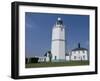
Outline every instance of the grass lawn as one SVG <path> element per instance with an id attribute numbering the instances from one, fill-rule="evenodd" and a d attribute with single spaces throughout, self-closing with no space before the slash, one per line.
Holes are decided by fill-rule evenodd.
<path id="1" fill-rule="evenodd" d="M 65 62 L 46 62 L 38 63 L 34 63 L 26 64 L 25 66 L 26 68 L 30 68 L 43 67 L 52 67 L 65 66 L 78 66 L 85 65 L 89 65 L 89 61 L 67 61 Z"/>

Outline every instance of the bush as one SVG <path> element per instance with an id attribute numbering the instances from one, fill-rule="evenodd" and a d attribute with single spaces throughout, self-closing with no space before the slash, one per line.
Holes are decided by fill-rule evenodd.
<path id="1" fill-rule="evenodd" d="M 30 59 L 31 63 L 38 63 L 39 58 L 33 57 L 35 58 L 32 58 Z"/>
<path id="2" fill-rule="evenodd" d="M 31 58 L 25 58 L 25 62 L 26 64 L 31 63 L 38 63 L 39 58 L 35 57 Z"/>

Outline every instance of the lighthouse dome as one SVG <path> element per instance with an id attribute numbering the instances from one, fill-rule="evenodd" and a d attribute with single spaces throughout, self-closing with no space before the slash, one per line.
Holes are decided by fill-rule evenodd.
<path id="1" fill-rule="evenodd" d="M 63 22 L 59 16 L 56 23 L 58 25 L 63 25 Z"/>

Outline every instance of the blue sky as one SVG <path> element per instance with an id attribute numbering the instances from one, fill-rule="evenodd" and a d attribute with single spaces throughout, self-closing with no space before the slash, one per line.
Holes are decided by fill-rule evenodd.
<path id="1" fill-rule="evenodd" d="M 25 15 L 25 51 L 26 57 L 35 56 L 43 56 L 45 53 L 46 52 L 50 50 L 51 48 L 51 41 L 52 33 L 52 29 L 57 20 L 58 16 L 59 18 L 60 16 L 63 21 L 65 27 L 65 31 L 66 45 L 65 43 L 66 47 L 66 51 L 69 50 L 70 50 L 77 47 L 77 43 L 79 42 L 81 43 L 81 47 L 87 48 L 88 50 L 89 46 L 89 16 L 87 15 L 79 15 L 63 14 L 52 14 L 42 13 L 38 13 L 26 12 Z"/>

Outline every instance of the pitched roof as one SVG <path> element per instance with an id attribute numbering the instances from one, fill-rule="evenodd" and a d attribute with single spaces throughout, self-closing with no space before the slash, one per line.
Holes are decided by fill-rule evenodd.
<path id="1" fill-rule="evenodd" d="M 81 48 L 83 47 L 79 48 L 72 49 L 72 51 L 76 51 L 83 50 L 88 50 L 85 48 Z"/>
<path id="2" fill-rule="evenodd" d="M 47 51 L 44 55 L 45 56 L 47 56 L 48 53 L 51 54 L 51 51 Z"/>
<path id="3" fill-rule="evenodd" d="M 68 52 L 67 54 L 66 52 L 65 56 L 69 56 Z"/>

